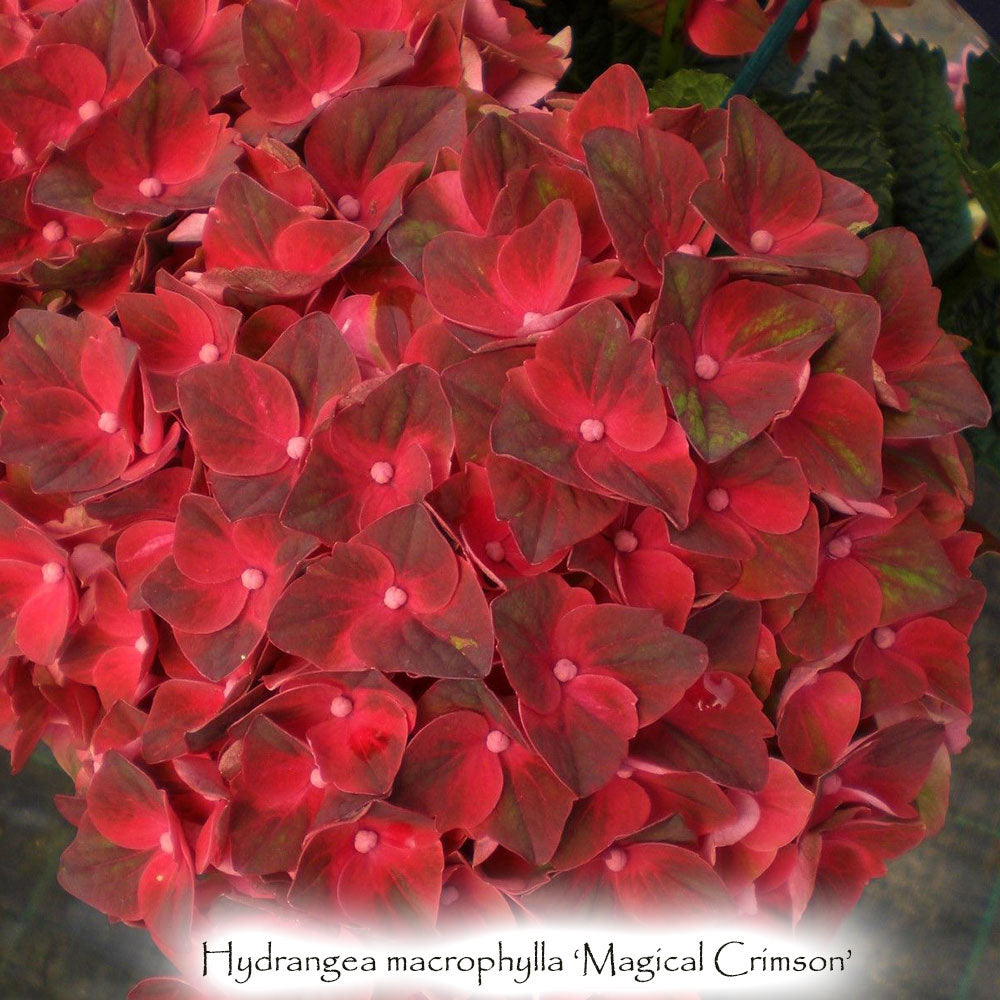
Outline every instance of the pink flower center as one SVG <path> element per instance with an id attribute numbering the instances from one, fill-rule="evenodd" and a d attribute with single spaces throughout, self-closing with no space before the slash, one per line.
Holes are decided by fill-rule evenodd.
<path id="1" fill-rule="evenodd" d="M 344 695 L 339 695 L 332 700 L 330 708 L 331 714 L 337 718 L 345 718 L 352 713 L 354 706 L 353 700 Z"/>
<path id="2" fill-rule="evenodd" d="M 311 102 L 313 108 L 318 109 L 330 101 L 332 95 L 327 91 L 321 90 L 316 92 L 312 95 Z"/>
<path id="3" fill-rule="evenodd" d="M 489 559 L 495 562 L 501 562 L 505 560 L 506 554 L 503 544 L 498 541 L 491 541 L 485 544 L 485 552 Z"/>
<path id="4" fill-rule="evenodd" d="M 352 221 L 360 217 L 362 209 L 362 205 L 358 198 L 351 195 L 344 195 L 337 201 L 336 206 L 341 215 L 346 219 Z"/>
<path id="5" fill-rule="evenodd" d="M 493 730 L 488 733 L 486 740 L 486 746 L 489 751 L 496 754 L 502 753 L 508 749 L 511 741 L 508 735 L 499 730 Z"/>
<path id="6" fill-rule="evenodd" d="M 720 368 L 719 362 L 708 354 L 700 354 L 695 361 L 695 373 L 697 377 L 703 380 L 708 381 L 712 380 L 718 375 Z"/>
<path id="7" fill-rule="evenodd" d="M 453 886 L 449 885 L 443 888 L 441 893 L 440 900 L 441 906 L 447 907 L 453 905 L 459 898 L 459 890 Z"/>
<path id="8" fill-rule="evenodd" d="M 614 539 L 614 547 L 620 553 L 626 554 L 634 552 L 637 549 L 639 542 L 637 535 L 633 532 L 627 529 L 623 529 L 616 532 Z"/>
<path id="9" fill-rule="evenodd" d="M 587 442 L 595 443 L 601 441 L 605 434 L 605 425 L 601 420 L 594 418 L 589 418 L 582 421 L 579 427 L 580 436 Z"/>
<path id="10" fill-rule="evenodd" d="M 198 358 L 202 363 L 209 364 L 216 362 L 220 356 L 220 349 L 213 343 L 205 343 L 199 350 Z"/>
<path id="11" fill-rule="evenodd" d="M 826 777 L 823 781 L 823 791 L 828 794 L 835 794 L 840 791 L 843 785 L 843 780 L 839 775 L 833 774 Z"/>
<path id="12" fill-rule="evenodd" d="M 171 855 L 174 853 L 174 844 L 173 839 L 170 833 L 168 832 L 162 834 L 159 840 L 159 846 L 162 852 Z"/>
<path id="13" fill-rule="evenodd" d="M 700 246 L 693 244 L 687 243 L 677 247 L 677 252 L 695 257 L 700 257 L 704 256 L 704 251 Z"/>
<path id="14" fill-rule="evenodd" d="M 535 312 L 527 312 L 523 315 L 522 322 L 522 331 L 527 334 L 541 333 L 549 330 L 553 328 L 553 319 L 548 315 Z"/>
<path id="15" fill-rule="evenodd" d="M 146 198 L 156 198 L 163 194 L 164 185 L 158 178 L 152 177 L 147 177 L 140 182 L 138 188 L 141 195 Z"/>
<path id="16" fill-rule="evenodd" d="M 145 636 L 141 636 L 135 640 L 134 647 L 137 652 L 141 655 L 144 655 L 149 650 L 150 646 L 149 640 Z"/>
<path id="17" fill-rule="evenodd" d="M 45 240 L 51 243 L 55 243 L 60 241 L 65 238 L 66 231 L 63 225 L 59 222 L 55 220 L 51 220 L 42 228 L 42 235 Z"/>
<path id="18" fill-rule="evenodd" d="M 892 628 L 883 626 L 875 629 L 873 633 L 873 641 L 878 648 L 883 650 L 891 648 L 894 644 L 896 640 L 896 633 Z"/>
<path id="19" fill-rule="evenodd" d="M 394 478 L 394 469 L 393 465 L 385 461 L 379 461 L 372 465 L 370 471 L 370 475 L 373 481 L 381 485 L 387 484 Z"/>
<path id="20" fill-rule="evenodd" d="M 98 428 L 105 433 L 110 434 L 114 434 L 120 430 L 120 421 L 118 415 L 110 411 L 101 412 L 98 422 Z"/>
<path id="21" fill-rule="evenodd" d="M 241 583 L 248 591 L 256 591 L 263 587 L 265 580 L 265 574 L 258 568 L 246 568 L 241 575 Z"/>
<path id="22" fill-rule="evenodd" d="M 303 457 L 307 449 L 307 439 L 303 436 L 297 436 L 289 439 L 286 446 L 286 453 L 292 460 L 297 461 Z"/>
<path id="23" fill-rule="evenodd" d="M 51 561 L 44 564 L 41 568 L 41 572 L 42 578 L 45 583 L 50 584 L 59 582 L 63 579 L 65 571 L 63 566 L 57 562 Z"/>
<path id="24" fill-rule="evenodd" d="M 721 512 L 726 510 L 730 504 L 730 496 L 727 490 L 721 487 L 717 487 L 710 490 L 706 497 L 706 502 L 709 508 L 715 512 Z"/>
<path id="25" fill-rule="evenodd" d="M 391 586 L 386 591 L 383 598 L 384 605 L 391 610 L 396 610 L 401 608 L 407 603 L 408 597 L 406 591 L 399 587 L 395 586 Z"/>
<path id="26" fill-rule="evenodd" d="M 606 867 L 613 873 L 621 872 L 627 866 L 627 857 L 626 853 L 623 849 L 615 847 L 610 849 L 605 855 L 604 859 Z"/>
<path id="27" fill-rule="evenodd" d="M 834 538 L 826 545 L 826 552 L 829 557 L 833 559 L 839 559 L 848 556 L 852 550 L 852 540 L 850 536 L 846 535 L 842 535 Z"/>
<path id="28" fill-rule="evenodd" d="M 171 48 L 166 48 L 162 54 L 162 62 L 166 65 L 175 69 L 180 65 L 182 57 L 180 52 Z"/>
<path id="29" fill-rule="evenodd" d="M 379 835 L 374 831 L 366 829 L 362 829 L 357 832 L 354 839 L 354 846 L 356 851 L 362 854 L 366 854 L 372 851 L 379 843 Z"/>
<path id="30" fill-rule="evenodd" d="M 12 161 L 17 168 L 24 168 L 28 166 L 30 159 L 26 151 L 21 147 L 14 147 L 10 153 Z"/>
<path id="31" fill-rule="evenodd" d="M 632 777 L 634 773 L 633 768 L 627 765 L 623 765 L 616 771 L 616 776 L 622 779 L 628 779 Z"/>
<path id="32" fill-rule="evenodd" d="M 78 107 L 78 115 L 81 121 L 85 122 L 94 118 L 100 115 L 102 110 L 100 103 L 96 100 L 92 99 L 86 101 Z"/>
<path id="33" fill-rule="evenodd" d="M 725 676 L 719 677 L 706 675 L 701 682 L 708 693 L 712 695 L 713 701 L 706 707 L 717 708 L 722 708 L 728 705 L 736 691 L 735 685 Z"/>
<path id="34" fill-rule="evenodd" d="M 560 683 L 566 683 L 574 679 L 578 673 L 578 667 L 574 662 L 566 658 L 561 658 L 555 664 L 553 668 L 553 674 Z"/>
<path id="35" fill-rule="evenodd" d="M 773 234 L 769 230 L 762 229 L 756 231 L 751 235 L 750 242 L 751 247 L 756 253 L 765 254 L 769 253 L 773 248 L 775 241 Z"/>
<path id="36" fill-rule="evenodd" d="M 327 787 L 327 783 L 323 778 L 320 769 L 317 767 L 312 770 L 310 777 L 310 784 L 317 788 L 320 789 Z"/>

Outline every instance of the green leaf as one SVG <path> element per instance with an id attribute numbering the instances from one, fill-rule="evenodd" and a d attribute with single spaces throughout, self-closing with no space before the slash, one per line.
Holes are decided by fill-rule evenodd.
<path id="1" fill-rule="evenodd" d="M 963 150 L 960 144 L 949 137 L 949 146 L 973 195 L 977 198 L 984 211 L 995 236 L 1000 235 L 1000 161 L 990 168 L 985 167 L 972 154 Z"/>
<path id="2" fill-rule="evenodd" d="M 821 168 L 858 185 L 871 194 L 879 207 L 881 224 L 893 224 L 893 170 L 890 160 L 890 151 L 876 122 L 861 114 L 844 109 L 840 103 L 819 93 L 784 96 L 770 93 L 760 94 L 758 102 L 778 123 L 789 138 L 805 149 Z"/>
<path id="3" fill-rule="evenodd" d="M 990 165 L 1000 163 L 1000 49 L 994 47 L 980 55 L 970 57 L 967 64 L 969 81 L 965 88 L 966 124 L 969 140 L 969 150 L 972 156 L 981 163 Z"/>
<path id="4" fill-rule="evenodd" d="M 897 43 L 876 17 L 875 33 L 867 45 L 853 43 L 846 58 L 834 60 L 827 73 L 819 75 L 812 89 L 837 105 L 844 115 L 860 116 L 873 124 L 888 150 L 892 173 L 893 223 L 911 229 L 919 237 L 933 273 L 938 276 L 961 256 L 973 242 L 971 219 L 960 170 L 949 145 L 948 137 L 959 140 L 962 128 L 946 80 L 946 60 L 943 52 L 907 38 Z"/>
<path id="5" fill-rule="evenodd" d="M 707 108 L 717 108 L 721 105 L 732 84 L 731 79 L 721 74 L 707 72 L 696 69 L 682 69 L 663 79 L 657 80 L 649 91 L 650 108 L 669 107 L 673 108 L 688 107 L 699 104 Z"/>
<path id="6" fill-rule="evenodd" d="M 970 345 L 964 354 L 974 374 L 983 386 L 994 408 L 994 415 L 986 428 L 966 431 L 966 435 L 977 461 L 991 466 L 1000 473 L 1000 377 L 1000 279 L 997 274 L 997 254 L 979 247 L 963 261 L 963 266 L 955 270 L 943 284 L 940 323 L 944 329 L 969 341 Z"/>

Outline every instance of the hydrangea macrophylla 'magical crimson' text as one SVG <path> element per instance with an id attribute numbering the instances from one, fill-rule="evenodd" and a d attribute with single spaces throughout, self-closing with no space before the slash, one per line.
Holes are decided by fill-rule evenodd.
<path id="1" fill-rule="evenodd" d="M 743 97 L 724 110 L 650 109 L 637 75 L 615 66 L 584 95 L 543 102 L 565 66 L 565 39 L 547 40 L 505 1 L 339 0 L 153 3 L 141 18 L 125 0 L 86 0 L 51 14 L 17 16 L 24 44 L 0 69 L 0 238 L 6 335 L 0 347 L 0 547 L 0 735 L 17 768 L 43 739 L 77 785 L 60 807 L 79 832 L 62 860 L 64 887 L 115 919 L 144 925 L 172 959 L 223 898 L 317 914 L 350 927 L 449 923 L 565 908 L 609 909 L 639 920 L 667 912 L 840 916 L 874 875 L 941 823 L 951 754 L 963 748 L 971 708 L 966 641 L 984 597 L 969 568 L 980 539 L 962 527 L 971 496 L 970 457 L 959 432 L 988 419 L 988 405 L 936 314 L 938 299 L 915 237 L 898 229 L 861 237 L 877 213 L 867 194 L 823 171 Z M 190 995 L 161 980 L 138 988 L 134 997 Z"/>

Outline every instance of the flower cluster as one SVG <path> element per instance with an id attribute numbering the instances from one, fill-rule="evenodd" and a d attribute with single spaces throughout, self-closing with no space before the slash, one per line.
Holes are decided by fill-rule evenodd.
<path id="1" fill-rule="evenodd" d="M 512 920 L 515 912 L 609 909 L 638 920 L 656 912 L 770 912 L 788 920 L 850 909 L 868 880 L 942 822 L 950 755 L 962 747 L 971 708 L 966 640 L 984 596 L 968 570 L 979 540 L 962 526 L 971 497 L 970 457 L 959 432 L 990 414 L 953 338 L 936 325 L 938 299 L 916 239 L 900 229 L 859 236 L 877 213 L 865 192 L 821 170 L 751 103 L 650 111 L 638 76 L 614 66 L 582 97 L 523 107 L 551 85 L 562 55 L 502 1 L 341 3 L 151 4 L 148 25 L 122 0 L 87 0 L 14 32 L 23 44 L 0 74 L 10 157 L 3 249 L 10 328 L 1 345 L 0 734 L 17 768 L 43 738 L 77 785 L 59 806 L 79 832 L 62 859 L 61 884 L 114 919 L 144 925 L 168 956 L 183 957 L 194 924 L 226 898 L 260 909 L 317 913 L 346 926 Z M 192 996 L 183 985 L 155 981 L 134 997 Z"/>

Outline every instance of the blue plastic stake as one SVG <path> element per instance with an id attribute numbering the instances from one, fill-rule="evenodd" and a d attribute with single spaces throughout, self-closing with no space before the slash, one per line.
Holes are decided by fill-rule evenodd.
<path id="1" fill-rule="evenodd" d="M 740 95 L 748 96 L 758 84 L 772 61 L 785 44 L 793 32 L 797 23 L 806 12 L 813 0 L 789 0 L 786 4 L 758 46 L 746 63 L 734 82 L 722 105 L 724 108 L 733 96 Z"/>

